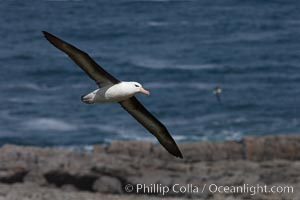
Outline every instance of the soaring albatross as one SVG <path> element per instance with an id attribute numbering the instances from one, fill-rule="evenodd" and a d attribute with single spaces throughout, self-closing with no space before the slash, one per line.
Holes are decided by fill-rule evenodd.
<path id="1" fill-rule="evenodd" d="M 165 126 L 148 111 L 137 99 L 134 95 L 140 92 L 148 95 L 151 93 L 144 89 L 140 83 L 120 81 L 106 71 L 91 58 L 88 54 L 72 45 L 45 31 L 43 31 L 45 38 L 53 45 L 68 55 L 80 68 L 86 72 L 89 77 L 95 81 L 99 88 L 90 93 L 81 97 L 82 101 L 86 103 L 111 102 L 117 102 L 152 134 L 156 137 L 162 146 L 171 154 L 177 157 L 183 158 L 183 157 L 176 143 Z"/>

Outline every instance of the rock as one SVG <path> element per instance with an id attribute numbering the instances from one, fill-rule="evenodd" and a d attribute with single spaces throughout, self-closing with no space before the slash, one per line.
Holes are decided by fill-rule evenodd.
<path id="1" fill-rule="evenodd" d="M 181 142 L 180 147 L 184 155 L 184 159 L 189 162 L 209 161 L 228 160 L 234 160 L 243 159 L 244 155 L 243 154 L 242 144 L 232 141 L 228 141 L 230 142 L 196 142 L 182 143 Z"/>
<path id="2" fill-rule="evenodd" d="M 68 191 L 62 190 L 55 188 L 51 188 L 41 187 L 31 184 L 24 184 L 4 185 L 0 184 L 0 200 L 46 200 L 96 200 L 136 200 L 161 200 L 160 197 L 141 195 L 113 195 L 107 194 L 86 192 L 74 191 Z M 177 198 L 164 198 L 164 200 L 187 200 L 189 199 Z M 203 200 L 202 198 L 198 200 Z"/>
<path id="3" fill-rule="evenodd" d="M 99 155 L 100 155 L 106 152 L 105 147 L 102 146 L 104 145 L 94 145 L 93 148 L 92 152 L 94 153 L 92 154 Z"/>
<path id="4" fill-rule="evenodd" d="M 250 137 L 246 137 L 243 141 L 243 142 L 245 146 L 245 153 L 246 159 L 251 160 L 259 161 L 266 160 L 280 159 L 295 160 L 299 160 L 300 158 L 300 137 L 296 135 L 287 135 L 285 136 L 270 136 L 258 138 Z"/>
<path id="5" fill-rule="evenodd" d="M 111 154 L 125 154 L 131 156 L 148 156 L 152 150 L 153 146 L 152 143 L 144 141 L 113 141 L 109 147 L 107 148 L 107 152 Z"/>
<path id="6" fill-rule="evenodd" d="M 114 177 L 107 176 L 103 176 L 96 180 L 93 186 L 93 190 L 101 193 L 105 193 L 118 194 L 122 193 L 123 189 L 122 190 L 122 185 L 119 179 L 118 179 Z"/>
<path id="7" fill-rule="evenodd" d="M 25 168 L 21 167 L 12 167 L 14 168 L 6 169 L 0 169 L 0 182 L 3 183 L 7 183 L 11 184 L 14 183 L 23 182 L 23 180 L 25 176 L 28 172 Z"/>
<path id="8" fill-rule="evenodd" d="M 115 142 L 110 145 L 94 147 L 94 152 L 52 148 L 27 147 L 11 145 L 6 145 L 0 148 L 0 199 L 26 199 L 30 200 L 37 199 L 117 199 L 147 199 L 151 198 L 157 199 L 153 196 L 131 195 L 123 195 L 125 184 L 159 184 L 170 187 L 174 184 L 186 185 L 191 183 L 200 187 L 205 184 L 230 185 L 240 185 L 245 183 L 251 185 L 262 184 L 293 185 L 295 193 L 291 194 L 261 194 L 252 197 L 247 194 L 239 194 L 229 195 L 206 192 L 197 194 L 178 194 L 170 192 L 164 196 L 171 197 L 205 199 L 262 199 L 269 200 L 274 199 L 298 199 L 300 188 L 300 146 L 300 135 L 288 135 L 284 136 L 270 136 L 258 138 L 248 137 L 239 142 L 234 141 L 220 142 L 204 142 L 182 143 L 178 144 L 185 158 L 181 160 L 170 155 L 159 145 L 153 145 L 147 142 Z M 121 196 L 100 196 L 105 193 L 122 194 Z"/>
<path id="9" fill-rule="evenodd" d="M 136 169 L 131 167 L 130 164 L 131 163 L 122 163 L 116 162 L 115 164 L 105 163 L 100 163 L 95 165 L 91 167 L 91 171 L 94 173 L 102 175 L 106 175 L 120 177 L 125 177 L 133 175 L 137 175 L 141 173 Z"/>
<path id="10" fill-rule="evenodd" d="M 48 182 L 47 181 L 43 175 L 39 170 L 30 170 L 29 173 L 25 174 L 27 175 L 25 176 L 23 181 L 29 183 L 33 183 L 37 184 L 41 186 L 43 186 L 47 185 Z"/>
<path id="11" fill-rule="evenodd" d="M 80 190 L 88 191 L 92 191 L 93 189 L 93 185 L 97 178 L 97 176 L 90 174 L 72 174 L 68 172 L 57 170 L 53 171 L 51 171 L 45 174 L 44 176 L 48 183 L 56 185 L 57 187 L 61 187 L 67 185 L 71 185 L 79 189 Z"/>
<path id="12" fill-rule="evenodd" d="M 184 173 L 188 173 L 190 170 L 190 165 L 183 163 L 166 163 L 163 168 L 167 170 L 168 171 L 173 172 Z"/>
<path id="13" fill-rule="evenodd" d="M 251 160 L 256 160 L 256 161 L 264 159 L 262 157 L 264 154 L 264 142 L 260 139 L 255 140 L 253 137 L 246 137 L 248 138 L 244 138 L 243 142 L 245 146 L 245 155 L 246 159 Z"/>

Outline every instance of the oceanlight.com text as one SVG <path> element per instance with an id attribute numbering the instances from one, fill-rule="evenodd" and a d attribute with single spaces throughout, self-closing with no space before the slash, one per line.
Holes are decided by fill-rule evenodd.
<path id="1" fill-rule="evenodd" d="M 158 194 L 165 195 L 170 193 L 174 194 L 178 193 L 179 194 L 195 194 L 207 192 L 211 193 L 238 194 L 244 193 L 246 194 L 255 195 L 259 193 L 288 193 L 292 194 L 294 191 L 294 187 L 290 185 L 278 185 L 270 186 L 258 184 L 254 185 L 245 184 L 239 185 L 216 185 L 218 184 L 203 184 L 202 186 L 191 184 L 182 185 L 178 184 L 174 184 L 170 186 L 165 185 L 161 184 L 138 184 L 134 185 L 132 184 L 127 184 L 124 188 L 126 192 L 130 193 L 143 194 Z"/>

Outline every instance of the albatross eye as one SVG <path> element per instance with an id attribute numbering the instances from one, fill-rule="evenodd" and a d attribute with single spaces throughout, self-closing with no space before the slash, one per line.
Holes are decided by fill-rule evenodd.
<path id="1" fill-rule="evenodd" d="M 135 87 L 139 87 L 139 85 L 135 84 Z"/>

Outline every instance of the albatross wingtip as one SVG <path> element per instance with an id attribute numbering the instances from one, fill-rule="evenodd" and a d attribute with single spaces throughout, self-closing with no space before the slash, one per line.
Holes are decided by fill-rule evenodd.
<path id="1" fill-rule="evenodd" d="M 181 152 L 175 142 L 175 145 L 171 147 L 170 146 L 167 148 L 166 149 L 169 153 L 178 158 L 183 159 L 183 156 Z"/>
<path id="2" fill-rule="evenodd" d="M 182 159 L 183 159 L 183 156 L 180 152 L 179 158 Z"/>
<path id="3" fill-rule="evenodd" d="M 51 43 L 51 38 L 53 38 L 52 34 L 49 33 L 45 31 L 42 31 L 43 34 L 46 39 Z"/>
<path id="4" fill-rule="evenodd" d="M 179 150 L 176 155 L 174 154 L 177 158 L 183 159 L 183 156 L 181 152 Z"/>
<path id="5" fill-rule="evenodd" d="M 42 32 L 45 37 L 50 34 L 46 31 L 42 31 Z"/>
<path id="6" fill-rule="evenodd" d="M 43 34 L 46 39 L 49 40 L 50 38 L 54 38 L 54 36 L 48 32 L 46 31 L 42 31 Z"/>

